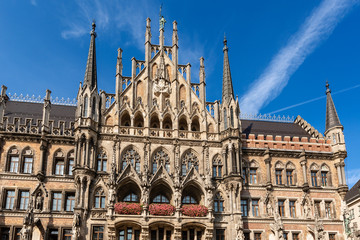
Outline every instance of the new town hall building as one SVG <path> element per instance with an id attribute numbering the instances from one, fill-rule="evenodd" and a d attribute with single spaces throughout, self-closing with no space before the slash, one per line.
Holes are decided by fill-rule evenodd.
<path id="1" fill-rule="evenodd" d="M 343 225 L 344 197 L 348 189 L 345 179 L 344 164 L 346 153 L 343 131 L 327 84 L 326 129 L 324 136 L 299 116 L 292 122 L 264 120 L 241 119 L 238 99 L 234 97 L 226 38 L 224 42 L 223 57 L 222 100 L 213 102 L 206 101 L 206 88 L 204 59 L 200 57 L 200 73 L 196 83 L 191 79 L 191 66 L 178 64 L 178 40 L 177 23 L 173 21 L 172 46 L 164 46 L 164 18 L 160 18 L 159 45 L 151 42 L 151 20 L 146 21 L 145 60 L 132 59 L 131 76 L 123 76 L 122 50 L 118 49 L 115 94 L 98 90 L 95 40 L 95 22 L 93 25 L 84 81 L 80 84 L 76 105 L 52 103 L 49 89 L 43 101 L 23 101 L 8 96 L 6 86 L 2 87 L 0 99 L 0 223 L 1 239 L 98 240 L 103 239 L 116 240 L 175 240 L 274 239 L 339 240 L 346 239 Z"/>

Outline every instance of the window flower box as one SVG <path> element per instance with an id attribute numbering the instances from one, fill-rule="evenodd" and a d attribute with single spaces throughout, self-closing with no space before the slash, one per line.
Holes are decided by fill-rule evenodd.
<path id="1" fill-rule="evenodd" d="M 139 203 L 138 203 L 119 202 L 114 205 L 114 209 L 117 214 L 138 215 L 140 215 L 142 211 L 142 205 Z"/>
<path id="2" fill-rule="evenodd" d="M 175 207 L 173 205 L 169 204 L 159 204 L 153 203 L 149 205 L 149 211 L 151 215 L 169 216 L 171 216 L 173 215 L 175 211 Z"/>
<path id="3" fill-rule="evenodd" d="M 196 205 L 190 204 L 192 205 L 183 205 L 181 209 L 181 213 L 186 216 L 195 217 L 205 217 L 208 213 L 208 208 L 202 205 Z"/>

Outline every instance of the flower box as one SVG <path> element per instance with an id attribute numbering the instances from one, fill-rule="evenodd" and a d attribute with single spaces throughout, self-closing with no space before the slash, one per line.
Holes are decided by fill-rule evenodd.
<path id="1" fill-rule="evenodd" d="M 184 215 L 192 217 L 205 217 L 208 213 L 208 208 L 202 205 L 183 205 L 181 209 L 181 213 Z"/>
<path id="2" fill-rule="evenodd" d="M 175 207 L 173 205 L 169 204 L 157 204 L 153 203 L 149 205 L 149 211 L 151 215 L 169 216 L 173 215 L 175 211 Z"/>
<path id="3" fill-rule="evenodd" d="M 142 211 L 142 205 L 139 203 L 133 203 L 123 202 L 119 202 L 114 205 L 114 209 L 117 214 L 121 214 L 136 215 L 140 215 Z"/>

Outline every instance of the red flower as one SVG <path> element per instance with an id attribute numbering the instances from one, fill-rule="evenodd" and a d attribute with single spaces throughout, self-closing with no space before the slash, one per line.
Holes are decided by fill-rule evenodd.
<path id="1" fill-rule="evenodd" d="M 173 205 L 169 204 L 157 204 L 153 203 L 149 205 L 149 211 L 151 215 L 156 215 L 169 216 L 173 215 L 175 211 L 175 207 Z"/>
<path id="2" fill-rule="evenodd" d="M 135 203 L 119 202 L 114 205 L 114 209 L 116 213 L 121 214 L 139 215 L 141 214 L 142 210 L 142 205 L 139 204 L 141 203 Z"/>
<path id="3" fill-rule="evenodd" d="M 194 217 L 205 217 L 208 213 L 208 208 L 202 205 L 183 205 L 181 209 L 182 214 L 187 216 Z"/>

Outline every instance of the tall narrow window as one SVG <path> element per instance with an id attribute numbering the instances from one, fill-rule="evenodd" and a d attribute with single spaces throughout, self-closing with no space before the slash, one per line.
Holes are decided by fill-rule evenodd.
<path id="1" fill-rule="evenodd" d="M 326 171 L 322 171 L 321 174 L 321 182 L 323 187 L 324 187 L 328 186 L 327 176 L 327 172 Z"/>
<path id="2" fill-rule="evenodd" d="M 241 212 L 243 217 L 247 217 L 248 215 L 248 202 L 245 198 L 245 200 L 241 200 Z"/>
<path id="3" fill-rule="evenodd" d="M 96 192 L 95 197 L 95 208 L 99 208 L 104 209 L 105 207 L 105 201 L 106 197 L 104 191 L 101 189 L 100 189 Z"/>
<path id="4" fill-rule="evenodd" d="M 285 214 L 284 204 L 284 200 L 278 200 L 278 212 L 280 216 L 284 216 Z"/>
<path id="5" fill-rule="evenodd" d="M 223 212 L 224 210 L 224 201 L 221 195 L 220 194 L 216 194 L 214 202 L 214 211 L 217 213 Z"/>
<path id="6" fill-rule="evenodd" d="M 299 235 L 299 233 L 295 233 L 291 234 L 293 235 L 293 240 L 300 240 Z"/>
<path id="7" fill-rule="evenodd" d="M 315 208 L 315 212 L 316 210 L 315 214 L 319 214 L 317 215 L 321 218 L 322 217 L 321 214 L 320 201 L 316 201 L 314 202 Z"/>
<path id="8" fill-rule="evenodd" d="M 227 120 L 227 113 L 225 107 L 224 109 L 223 112 L 224 110 L 223 116 L 224 114 L 224 129 L 225 131 L 228 127 Z"/>
<path id="9" fill-rule="evenodd" d="M 317 179 L 317 172 L 315 171 L 311 171 L 311 178 L 312 186 L 317 187 L 318 186 Z"/>
<path id="10" fill-rule="evenodd" d="M 249 176 L 250 178 L 249 180 L 250 184 L 256 184 L 257 182 L 257 177 L 256 170 L 255 168 L 251 168 L 249 172 L 250 172 Z"/>
<path id="11" fill-rule="evenodd" d="M 71 176 L 73 175 L 74 159 L 73 158 L 69 158 L 68 163 L 68 175 Z"/>
<path id="12" fill-rule="evenodd" d="M 66 211 L 74 211 L 75 201 L 75 194 L 73 193 L 68 193 L 66 197 Z"/>
<path id="13" fill-rule="evenodd" d="M 101 149 L 99 152 L 97 159 L 97 171 L 101 171 L 106 172 L 107 170 L 107 156 L 105 152 Z"/>
<path id="14" fill-rule="evenodd" d="M 6 191 L 6 196 L 5 209 L 12 209 L 14 208 L 15 196 L 15 190 L 10 190 Z"/>
<path id="15" fill-rule="evenodd" d="M 17 173 L 18 172 L 19 162 L 19 157 L 17 156 L 10 156 L 10 166 L 9 171 L 13 173 Z"/>
<path id="16" fill-rule="evenodd" d="M 247 184 L 248 183 L 247 178 L 247 171 L 245 167 L 242 169 L 243 184 Z"/>
<path id="17" fill-rule="evenodd" d="M 259 201 L 257 198 L 256 200 L 252 200 L 252 213 L 254 217 L 258 217 L 259 215 Z"/>
<path id="18" fill-rule="evenodd" d="M 52 206 L 52 210 L 55 211 L 61 211 L 62 199 L 62 193 L 53 193 Z"/>
<path id="19" fill-rule="evenodd" d="M 72 238 L 72 230 L 70 229 L 64 229 L 63 232 L 63 240 L 71 240 Z"/>
<path id="20" fill-rule="evenodd" d="M 63 176 L 64 174 L 64 160 L 62 159 L 55 159 L 55 175 Z"/>
<path id="21" fill-rule="evenodd" d="M 261 233 L 254 233 L 254 240 L 261 240 Z"/>
<path id="22" fill-rule="evenodd" d="M 83 113 L 83 117 L 86 117 L 84 118 L 88 117 L 88 99 L 87 94 L 84 99 L 84 106 Z"/>
<path id="23" fill-rule="evenodd" d="M 50 229 L 49 232 L 49 240 L 58 240 L 59 234 L 59 233 L 58 229 Z"/>
<path id="24" fill-rule="evenodd" d="M 327 218 L 332 218 L 331 209 L 331 202 L 325 202 L 325 213 Z"/>
<path id="25" fill-rule="evenodd" d="M 25 156 L 24 158 L 23 173 L 28 173 L 28 174 L 32 173 L 33 163 L 33 157 L 31 156 Z"/>
<path id="26" fill-rule="evenodd" d="M 282 170 L 278 169 L 275 171 L 276 183 L 278 185 L 282 185 Z"/>
<path id="27" fill-rule="evenodd" d="M 234 115 L 233 111 L 233 107 L 231 107 L 230 110 L 230 121 L 231 127 L 234 127 L 234 116 L 232 115 Z"/>
<path id="28" fill-rule="evenodd" d="M 104 238 L 104 227 L 102 226 L 94 226 L 93 229 L 93 239 L 96 240 L 103 240 Z M 121 239 L 121 235 L 119 236 L 120 238 L 118 239 Z"/>
<path id="29" fill-rule="evenodd" d="M 20 210 L 26 210 L 28 208 L 30 193 L 29 195 L 29 191 L 21 191 L 20 194 L 20 207 L 19 205 Z"/>
<path id="30" fill-rule="evenodd" d="M 216 240 L 225 240 L 225 230 L 223 229 L 216 229 Z"/>
<path id="31" fill-rule="evenodd" d="M 218 158 L 214 158 L 213 163 L 213 177 L 222 177 L 222 162 L 220 158 L 221 157 L 216 157 Z"/>
<path id="32" fill-rule="evenodd" d="M 295 201 L 289 201 L 289 209 L 290 217 L 295 218 L 296 216 L 296 214 Z"/>
<path id="33" fill-rule="evenodd" d="M 287 185 L 291 186 L 292 184 L 293 186 L 293 170 L 286 170 L 286 175 Z"/>

